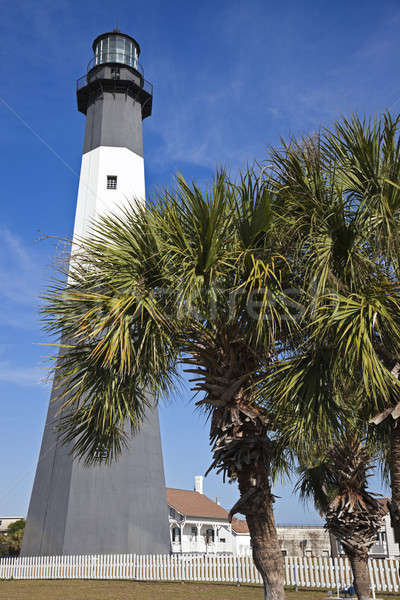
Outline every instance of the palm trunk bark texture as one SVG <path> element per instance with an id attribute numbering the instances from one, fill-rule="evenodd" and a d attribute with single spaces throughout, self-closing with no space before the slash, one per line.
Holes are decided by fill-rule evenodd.
<path id="1" fill-rule="evenodd" d="M 230 512 L 231 519 L 237 512 L 245 515 L 250 533 L 254 562 L 264 582 L 265 600 L 284 600 L 284 575 L 283 560 L 276 529 L 273 511 L 274 498 L 270 486 L 270 473 L 274 447 L 268 436 L 268 421 L 264 407 L 258 405 L 252 390 L 252 373 L 256 373 L 258 365 L 257 358 L 241 334 L 240 326 L 222 326 L 211 333 L 200 332 L 200 339 L 188 349 L 193 358 L 185 361 L 195 367 L 187 371 L 196 374 L 194 390 L 205 393 L 205 397 L 197 403 L 211 413 L 210 438 L 213 455 L 213 460 L 209 470 L 215 469 L 239 484 L 240 498 Z"/>
<path id="2" fill-rule="evenodd" d="M 354 586 L 358 600 L 369 600 L 370 596 L 370 590 L 368 564 L 368 556 L 348 551 L 347 554 L 351 564 L 354 580 Z"/>
<path id="3" fill-rule="evenodd" d="M 252 548 L 253 560 L 263 579 L 265 600 L 284 600 L 285 596 L 284 589 L 284 563 L 276 528 L 273 509 L 274 498 L 267 478 L 263 481 L 263 485 L 254 490 L 254 494 L 248 494 L 254 489 L 249 486 L 249 478 L 246 473 L 240 473 L 239 478 L 239 487 L 242 498 L 249 496 L 247 501 L 243 504 L 241 509 L 245 514 L 250 533 Z"/>
<path id="4" fill-rule="evenodd" d="M 392 420 L 390 438 L 390 459 L 389 463 L 390 469 L 391 483 L 392 497 L 390 505 L 391 522 L 394 529 L 394 534 L 396 543 L 400 543 L 400 423 L 400 419 Z"/>

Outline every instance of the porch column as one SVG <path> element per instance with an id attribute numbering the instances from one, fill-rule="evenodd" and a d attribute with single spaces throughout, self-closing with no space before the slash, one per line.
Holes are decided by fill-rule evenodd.
<path id="1" fill-rule="evenodd" d="M 197 530 L 196 537 L 196 543 L 197 549 L 199 552 L 202 551 L 201 542 L 202 542 L 201 537 L 201 525 L 200 523 L 196 523 L 196 532 Z"/>

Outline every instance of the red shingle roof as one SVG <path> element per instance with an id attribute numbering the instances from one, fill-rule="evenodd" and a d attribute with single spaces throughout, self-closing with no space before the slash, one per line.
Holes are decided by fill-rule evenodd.
<path id="1" fill-rule="evenodd" d="M 166 488 L 167 501 L 169 505 L 185 516 L 224 519 L 228 520 L 228 512 L 221 506 L 206 496 L 195 491 L 184 490 L 172 488 Z M 239 534 L 248 534 L 249 532 L 246 520 L 242 520 L 234 518 L 232 521 L 232 527 L 235 532 Z"/>
<path id="2" fill-rule="evenodd" d="M 228 519 L 228 512 L 221 506 L 203 494 L 193 491 L 170 488 L 166 488 L 167 501 L 169 505 L 184 515 L 189 516 L 224 519 Z"/>
<path id="3" fill-rule="evenodd" d="M 249 531 L 248 526 L 246 520 L 239 519 L 233 518 L 232 521 L 232 529 L 238 534 L 249 534 Z"/>

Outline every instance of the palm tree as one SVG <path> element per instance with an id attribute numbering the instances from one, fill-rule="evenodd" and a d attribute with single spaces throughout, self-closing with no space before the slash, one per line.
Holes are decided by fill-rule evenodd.
<path id="1" fill-rule="evenodd" d="M 230 512 L 231 519 L 236 512 L 245 514 L 251 535 L 254 561 L 262 576 L 266 599 L 279 600 L 283 599 L 283 561 L 275 526 L 271 485 L 272 470 L 283 463 L 281 453 L 276 452 L 279 434 L 269 416 L 267 399 L 258 402 L 257 381 L 265 375 L 273 356 L 281 352 L 295 325 L 283 291 L 289 276 L 288 262 L 282 256 L 282 243 L 274 204 L 276 196 L 249 171 L 237 186 L 229 183 L 223 173 L 219 171 L 211 189 L 205 191 L 179 177 L 176 189 L 164 192 L 146 207 L 133 206 L 122 215 L 102 219 L 94 228 L 90 239 L 83 241 L 81 249 L 72 259 L 68 278 L 57 282 L 47 295 L 44 316 L 48 330 L 64 337 L 64 350 L 55 370 L 63 406 L 59 424 L 62 441 L 72 442 L 76 456 L 88 463 L 117 459 L 126 441 L 126 423 L 134 433 L 140 426 L 148 406 L 157 402 L 178 381 L 178 364 L 184 364 L 192 375 L 192 390 L 200 395 L 197 404 L 209 419 L 213 459 L 211 467 L 238 482 L 240 498 Z"/>
<path id="2" fill-rule="evenodd" d="M 336 430 L 338 413 L 342 423 L 356 411 L 365 421 L 372 420 L 382 429 L 382 438 L 387 431 L 391 446 L 389 456 L 392 492 L 391 511 L 392 523 L 400 536 L 400 385 L 400 287 L 399 283 L 400 217 L 400 164 L 399 117 L 394 119 L 388 113 L 376 122 L 357 119 L 338 121 L 333 128 L 314 136 L 288 142 L 280 149 L 272 150 L 267 162 L 273 165 L 275 189 L 280 200 L 282 221 L 287 235 L 292 241 L 291 267 L 302 282 L 300 300 L 304 307 L 301 325 L 297 338 L 286 354 L 279 357 L 260 389 L 264 397 L 275 396 L 275 410 L 281 413 L 283 425 L 290 406 L 298 417 L 287 424 L 288 434 L 304 452 L 304 445 L 313 443 L 314 431 L 323 428 L 327 436 Z M 346 394 L 343 381 L 352 389 Z"/>
<path id="3" fill-rule="evenodd" d="M 19 519 L 8 526 L 6 534 L 0 534 L 0 557 L 19 556 L 21 548 L 22 541 L 25 525 L 25 519 Z"/>
<path id="4" fill-rule="evenodd" d="M 387 112 L 381 119 L 373 123 L 359 120 L 358 118 L 338 124 L 334 133 L 328 136 L 329 151 L 340 167 L 348 193 L 366 205 L 366 218 L 371 229 L 370 244 L 374 254 L 374 262 L 379 264 L 395 305 L 391 308 L 395 310 L 399 303 L 400 247 L 400 145 L 399 136 L 400 114 L 395 119 Z M 386 407 L 371 418 L 371 422 L 378 425 L 386 421 L 384 426 L 388 431 L 390 447 L 389 465 L 392 493 L 392 500 L 389 506 L 395 533 L 396 541 L 400 543 L 400 420 L 400 400 L 399 396 L 400 360 L 398 341 L 398 322 L 394 330 L 378 326 L 371 336 L 374 350 L 378 359 L 390 373 L 386 392 Z"/>
<path id="5" fill-rule="evenodd" d="M 313 499 L 315 506 L 320 513 L 325 515 L 327 530 L 340 541 L 350 561 L 353 573 L 355 590 L 359 600 L 368 600 L 370 596 L 369 591 L 368 554 L 383 523 L 385 508 L 382 502 L 367 491 L 367 480 L 372 467 L 372 457 L 367 445 L 362 441 L 357 433 L 353 431 L 340 438 L 321 456 L 313 461 L 312 465 L 302 465 L 299 469 L 300 477 L 295 488 L 303 499 Z"/>
<path id="6" fill-rule="evenodd" d="M 20 553 L 25 526 L 25 519 L 20 519 L 8 525 L 7 534 L 7 539 L 9 543 L 10 554 L 14 556 L 19 556 Z"/>

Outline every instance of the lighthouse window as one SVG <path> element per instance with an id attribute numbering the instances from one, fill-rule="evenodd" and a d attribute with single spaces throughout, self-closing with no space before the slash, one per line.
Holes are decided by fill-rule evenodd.
<path id="1" fill-rule="evenodd" d="M 112 175 L 108 175 L 107 178 L 107 189 L 111 189 L 113 190 L 117 189 L 117 176 Z"/>
<path id="2" fill-rule="evenodd" d="M 103 448 L 102 448 L 98 450 L 97 450 L 94 455 L 97 460 L 105 460 L 108 458 L 109 454 L 108 450 Z"/>
<path id="3" fill-rule="evenodd" d="M 112 67 L 111 70 L 111 78 L 114 79 L 120 79 L 120 68 L 118 67 Z"/>

